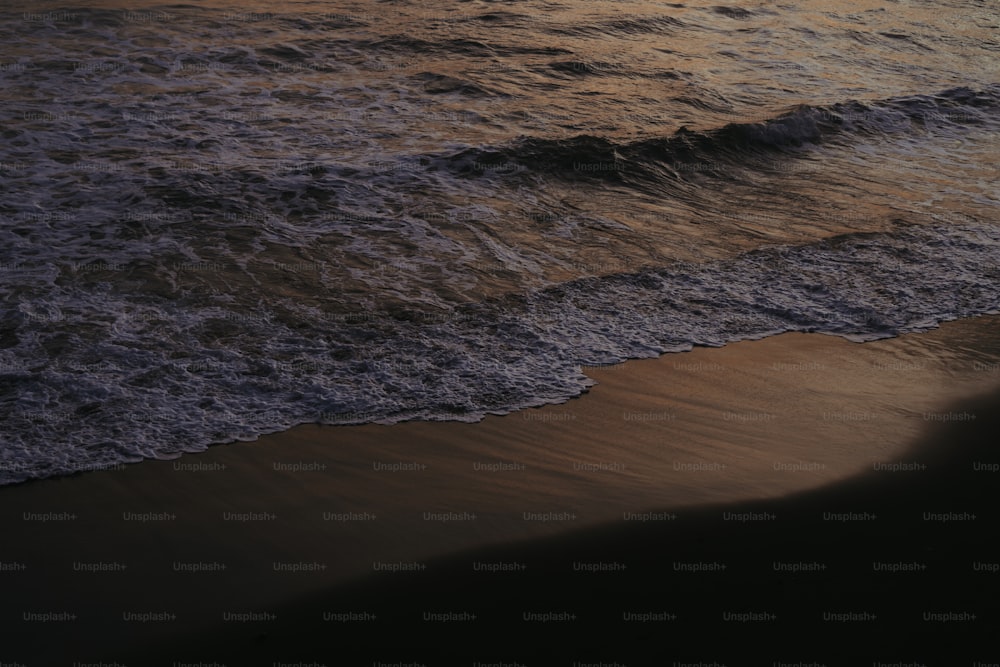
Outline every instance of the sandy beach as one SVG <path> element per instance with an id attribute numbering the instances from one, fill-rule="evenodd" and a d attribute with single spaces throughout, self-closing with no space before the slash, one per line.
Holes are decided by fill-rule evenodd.
<path id="1" fill-rule="evenodd" d="M 514 1 L 206 0 L 198 2 L 11 0 L 1 3 L 0 304 L 0 667 L 1000 667 L 1000 552 L 997 548 L 1000 408 L 1000 101 L 997 1 Z"/>
<path id="2" fill-rule="evenodd" d="M 413 423 L 351 427 L 307 426 L 194 455 L 0 488 L 0 527 L 3 531 L 0 662 L 29 665 L 120 664 L 475 664 L 641 663 L 651 655 L 657 660 L 756 665 L 755 660 L 837 664 L 934 660 L 939 640 L 970 659 L 996 660 L 997 652 L 975 643 L 996 618 L 996 552 L 987 539 L 998 523 L 990 494 L 1000 458 L 990 449 L 1000 397 L 1000 316 L 946 323 L 932 332 L 863 344 L 815 334 L 790 334 L 585 371 L 599 382 L 588 394 L 564 404 L 488 418 L 479 423 Z M 848 650 L 841 639 L 854 635 L 885 640 L 881 648 Z M 574 649 L 537 653 L 526 640 L 557 640 Z M 909 632 L 913 643 L 887 642 Z"/>

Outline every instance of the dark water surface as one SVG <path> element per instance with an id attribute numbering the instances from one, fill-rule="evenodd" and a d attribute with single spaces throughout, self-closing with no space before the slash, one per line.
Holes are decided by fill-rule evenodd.
<path id="1" fill-rule="evenodd" d="M 33 2 L 0 11 L 0 484 L 182 453 L 307 422 L 356 423 L 424 418 L 465 420 L 570 398 L 592 384 L 580 367 L 790 331 L 821 331 L 864 341 L 932 328 L 940 321 L 1000 310 L 1000 12 L 994 3 L 968 0 L 762 3 L 478 2 L 345 2 L 150 4 Z"/>

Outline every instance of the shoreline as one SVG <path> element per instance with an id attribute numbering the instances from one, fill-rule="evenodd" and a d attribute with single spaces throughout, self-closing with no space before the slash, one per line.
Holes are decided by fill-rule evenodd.
<path id="1" fill-rule="evenodd" d="M 418 570 L 404 572 L 404 564 L 433 564 L 438 573 L 451 573 L 457 554 L 479 553 L 477 563 L 517 562 L 503 555 L 512 550 L 544 563 L 539 553 L 577 548 L 582 563 L 634 559 L 633 548 L 649 550 L 662 529 L 683 524 L 665 516 L 696 517 L 678 535 L 708 544 L 721 539 L 701 517 L 707 507 L 726 507 L 735 517 L 773 502 L 789 511 L 789 499 L 834 491 L 846 500 L 900 484 L 917 471 L 878 469 L 878 465 L 925 463 L 904 458 L 939 430 L 978 432 L 988 420 L 974 399 L 1000 386 L 1000 315 L 949 322 L 929 332 L 861 344 L 818 334 L 787 334 L 586 371 L 599 383 L 579 399 L 477 422 L 408 422 L 387 426 L 301 426 L 248 443 L 215 446 L 197 455 L 0 488 L 0 526 L 9 537 L 0 578 L 9 594 L 0 611 L 5 636 L 0 658 L 48 664 L 120 659 L 144 646 L 163 646 L 180 637 L 192 637 L 209 653 L 203 633 L 284 636 L 295 631 L 283 618 L 304 613 L 323 590 L 355 600 L 389 593 L 373 576 L 412 578 L 398 590 L 429 596 Z M 227 621 L 222 615 L 276 613 L 280 621 Z M 456 601 L 468 600 L 438 575 L 423 577 Z M 72 622 L 33 622 L 25 614 L 74 613 Z M 922 458 L 948 457 L 940 436 Z M 755 521 L 734 519 L 728 536 L 755 527 Z M 513 587 L 526 594 L 546 589 L 542 581 L 525 577 L 533 585 Z M 605 541 L 622 546 L 611 557 L 595 556 Z M 557 575 L 557 596 L 577 594 Z M 641 599 L 641 578 L 626 589 Z M 54 635 L 66 640 L 60 649 L 44 638 Z M 392 632 L 411 632 L 404 618 Z M 349 640 L 357 625 L 339 626 Z M 407 600 L 389 595 L 401 609 Z M 480 584 L 460 578 L 473 591 Z"/>

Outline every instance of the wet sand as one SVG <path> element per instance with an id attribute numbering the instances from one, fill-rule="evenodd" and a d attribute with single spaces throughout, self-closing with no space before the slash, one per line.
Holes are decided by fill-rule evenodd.
<path id="1" fill-rule="evenodd" d="M 578 400 L 473 423 L 423 423 L 354 427 L 308 426 L 195 455 L 0 489 L 0 527 L 3 531 L 0 662 L 47 665 L 117 661 L 122 664 L 325 662 L 329 664 L 536 662 L 543 657 L 523 642 L 553 638 L 561 646 L 545 664 L 604 662 L 638 664 L 652 653 L 657 662 L 833 661 L 861 655 L 860 663 L 931 660 L 933 649 L 887 641 L 899 631 L 923 640 L 954 640 L 971 653 L 977 633 L 997 620 L 995 564 L 1000 557 L 987 543 L 997 524 L 991 500 L 1000 367 L 1000 316 L 951 322 L 932 332 L 863 344 L 820 335 L 791 334 L 588 371 L 600 384 Z M 840 639 L 856 633 L 883 640 L 883 647 L 852 654 Z M 924 564 L 928 569 L 892 573 L 875 569 L 874 562 Z M 923 612 L 935 613 L 978 613 L 977 620 L 923 620 Z M 824 620 L 824 613 L 865 612 L 880 616 L 871 620 Z M 667 614 L 648 621 L 625 620 L 632 613 Z M 775 614 L 776 619 L 741 618 L 747 612 Z M 987 662 L 998 653 L 983 649 L 974 658 Z"/>

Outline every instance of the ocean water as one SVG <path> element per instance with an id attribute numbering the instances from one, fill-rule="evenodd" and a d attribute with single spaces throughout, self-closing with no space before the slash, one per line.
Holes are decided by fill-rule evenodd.
<path id="1" fill-rule="evenodd" d="M 863 341 L 930 329 L 942 321 L 1000 310 L 1000 7 L 988 0 L 806 0 L 793 3 L 589 1 L 359 2 L 309 0 L 281 5 L 216 2 L 189 4 L 14 2 L 0 13 L 0 484 L 177 455 L 306 423 L 346 424 L 420 419 L 465 421 L 570 399 L 592 385 L 584 367 L 793 331 L 821 332 Z"/>

